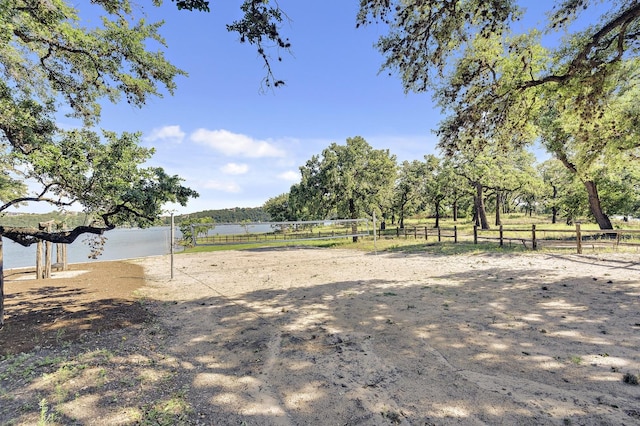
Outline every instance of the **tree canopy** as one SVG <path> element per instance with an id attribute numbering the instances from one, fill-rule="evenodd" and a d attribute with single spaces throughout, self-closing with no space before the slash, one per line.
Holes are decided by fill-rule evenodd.
<path id="1" fill-rule="evenodd" d="M 540 134 L 538 116 L 551 110 L 556 112 L 566 138 L 551 151 L 556 157 L 561 152 L 572 152 L 589 197 L 592 213 L 602 229 L 612 227 L 601 207 L 596 188 L 587 176 L 588 166 L 600 153 L 638 148 L 637 102 L 629 103 L 638 87 L 637 59 L 640 29 L 640 4 L 634 0 L 604 3 L 593 0 L 566 0 L 555 4 L 543 26 L 518 34 L 515 23 L 526 17 L 527 11 L 514 0 L 479 1 L 473 0 L 431 1 L 414 0 L 390 1 L 364 0 L 358 18 L 360 25 L 382 20 L 389 24 L 390 32 L 379 39 L 378 47 L 385 57 L 384 68 L 398 72 L 406 91 L 432 92 L 447 115 L 437 130 L 441 147 L 449 155 L 464 150 L 476 152 L 489 143 L 506 151 L 534 142 Z M 590 22 L 583 24 L 586 13 Z M 545 43 L 550 37 L 555 43 Z"/>
<path id="2" fill-rule="evenodd" d="M 0 227 L 0 234 L 26 246 L 40 240 L 71 243 L 81 234 L 88 232 L 98 234 L 123 223 L 145 227 L 155 222 L 166 202 L 186 203 L 197 192 L 182 186 L 180 177 L 167 175 L 162 169 L 141 167 L 154 151 L 137 145 L 141 136 L 136 133 L 117 134 L 94 129 L 100 124 L 101 102 L 125 100 L 135 107 L 142 107 L 149 97 L 174 93 L 175 77 L 186 73 L 167 61 L 161 50 L 153 51 L 148 47 L 152 42 L 165 44 L 158 32 L 161 24 L 134 19 L 129 1 L 103 0 L 96 3 L 103 8 L 101 26 L 94 28 L 85 27 L 78 11 L 66 1 L 0 0 L 0 58 L 0 137 L 3 149 L 1 155 L 4 179 L 0 191 L 0 211 L 28 202 L 45 203 L 57 209 L 77 205 L 94 218 L 93 222 L 67 231 L 50 233 L 33 228 Z M 70 130 L 60 128 L 57 123 L 63 113 L 76 120 L 78 127 Z M 40 186 L 33 195 L 27 192 L 26 180 Z"/>
<path id="3" fill-rule="evenodd" d="M 358 219 L 364 216 L 368 216 L 382 205 L 390 205 L 393 186 L 396 176 L 396 158 L 386 150 L 378 150 L 371 147 L 364 138 L 357 136 L 346 140 L 345 146 L 333 143 L 319 155 L 313 156 L 304 166 L 300 167 L 302 178 L 300 183 L 292 187 L 289 200 L 295 212 L 304 219 L 324 219 L 335 218 Z"/>

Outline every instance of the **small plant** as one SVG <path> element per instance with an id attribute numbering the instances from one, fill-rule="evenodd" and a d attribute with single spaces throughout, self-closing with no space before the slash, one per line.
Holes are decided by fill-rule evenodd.
<path id="1" fill-rule="evenodd" d="M 38 426 L 45 426 L 56 422 L 56 417 L 54 413 L 49 413 L 49 407 L 46 398 L 44 398 L 39 402 L 40 412 L 40 416 L 38 422 Z"/>
<path id="2" fill-rule="evenodd" d="M 188 416 L 192 409 L 185 399 L 186 397 L 187 389 L 183 388 L 173 394 L 171 398 L 165 401 L 154 404 L 148 404 L 142 407 L 138 424 L 143 425 L 151 425 L 158 426 L 182 424 L 187 424 Z"/>
<path id="3" fill-rule="evenodd" d="M 56 335 L 56 343 L 59 344 L 60 344 L 66 332 L 64 328 L 61 328 L 57 330 Z"/>
<path id="4" fill-rule="evenodd" d="M 580 365 L 582 362 L 582 358 L 580 356 L 574 355 L 575 356 L 571 356 L 570 361 L 571 359 L 571 362 L 577 365 Z"/>
<path id="5" fill-rule="evenodd" d="M 639 383 L 639 377 L 636 375 L 629 373 L 625 373 L 623 376 L 623 382 L 627 384 L 634 385 L 638 385 Z"/>

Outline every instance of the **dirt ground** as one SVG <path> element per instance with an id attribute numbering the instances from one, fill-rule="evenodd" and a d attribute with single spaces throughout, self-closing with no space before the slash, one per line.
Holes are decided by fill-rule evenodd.
<path id="1" fill-rule="evenodd" d="M 335 249 L 272 248 L 268 249 L 181 255 L 175 257 L 174 279 L 170 279 L 169 257 L 79 265 L 80 275 L 43 281 L 18 281 L 8 277 L 7 324 L 0 334 L 3 357 L 0 363 L 0 424 L 65 424 L 340 425 L 515 425 L 640 425 L 640 260 L 638 254 L 562 255 L 544 253 L 439 255 L 400 252 L 377 254 Z"/>
<path id="2" fill-rule="evenodd" d="M 143 266 L 125 262 L 97 262 L 84 264 L 70 265 L 68 271 L 52 271 L 52 279 L 35 280 L 35 269 L 19 269 L 7 271 L 5 275 L 5 292 L 6 326 L 1 332 L 0 355 L 7 355 L 30 351 L 35 348 L 50 347 L 62 341 L 74 341 L 86 333 L 96 333 L 143 323 L 150 314 L 136 302 L 135 291 L 145 284 Z"/>

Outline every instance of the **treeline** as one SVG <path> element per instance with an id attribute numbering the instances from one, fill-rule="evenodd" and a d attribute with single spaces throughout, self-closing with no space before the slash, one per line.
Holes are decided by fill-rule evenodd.
<path id="1" fill-rule="evenodd" d="M 89 216 L 84 213 L 74 212 L 63 212 L 54 211 L 47 213 L 5 213 L 0 216 L 0 225 L 6 227 L 37 228 L 39 223 L 53 221 L 64 225 L 65 227 L 70 228 L 89 224 L 92 220 Z"/>
<path id="2" fill-rule="evenodd" d="M 60 212 L 54 211 L 52 212 L 39 214 L 33 213 L 6 213 L 0 217 L 0 226 L 28 228 L 37 228 L 39 223 L 52 221 L 63 224 L 68 228 L 89 224 L 92 220 L 89 216 L 83 213 L 75 212 Z M 236 207 L 236 208 L 213 210 L 206 210 L 198 212 L 181 215 L 176 215 L 174 218 L 175 223 L 179 224 L 184 221 L 190 221 L 210 218 L 216 223 L 239 223 L 244 221 L 255 222 L 267 222 L 271 220 L 271 216 L 261 207 Z M 170 217 L 163 217 L 158 220 L 157 225 L 170 225 Z"/>
<path id="3" fill-rule="evenodd" d="M 174 220 L 177 225 L 184 221 L 191 221 L 206 218 L 212 218 L 215 223 L 239 223 L 244 221 L 255 222 L 267 222 L 271 220 L 271 216 L 261 207 L 238 207 L 234 208 L 213 210 L 206 210 L 198 212 L 175 216 Z M 164 217 L 162 222 L 166 225 L 169 224 L 170 218 Z"/>
<path id="4" fill-rule="evenodd" d="M 425 155 L 423 160 L 404 161 L 398 164 L 395 156 L 386 149 L 374 149 L 361 137 L 348 138 L 345 145 L 333 143 L 319 155 L 315 155 L 300 168 L 301 181 L 291 187 L 289 192 L 269 199 L 263 207 L 275 221 L 290 220 L 353 219 L 372 216 L 374 211 L 380 221 L 404 226 L 405 217 L 435 217 L 437 228 L 440 217 L 473 217 L 475 223 L 485 229 L 501 224 L 501 214 L 516 212 L 548 215 L 552 223 L 562 220 L 569 224 L 576 221 L 593 220 L 603 229 L 613 229 L 609 216 L 640 217 L 640 164 L 634 160 L 636 152 L 624 151 L 605 156 L 589 166 L 590 174 L 585 176 L 568 167 L 572 164 L 554 157 L 539 164 L 534 155 L 522 147 L 513 147 L 509 150 L 487 145 L 474 151 L 458 151 L 445 156 Z"/>

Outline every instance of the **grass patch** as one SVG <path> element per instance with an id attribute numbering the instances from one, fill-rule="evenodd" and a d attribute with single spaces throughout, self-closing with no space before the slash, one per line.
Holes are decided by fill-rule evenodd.
<path id="1" fill-rule="evenodd" d="M 234 250 L 244 250 L 270 248 L 296 247 L 339 248 L 351 248 L 352 243 L 350 238 L 340 238 L 342 239 L 322 240 L 312 240 L 285 242 L 277 242 L 269 243 L 261 242 L 255 243 L 229 244 L 204 246 L 200 246 L 185 248 L 181 253 L 199 253 Z"/>
<path id="2" fill-rule="evenodd" d="M 169 399 L 153 404 L 148 404 L 142 407 L 137 420 L 136 424 L 143 425 L 166 426 L 189 424 L 188 415 L 192 410 L 186 399 L 186 390 L 182 389 L 172 395 Z"/>
<path id="3" fill-rule="evenodd" d="M 570 357 L 570 361 L 574 364 L 576 365 L 580 365 L 583 361 L 583 360 L 580 356 L 574 355 Z"/>

